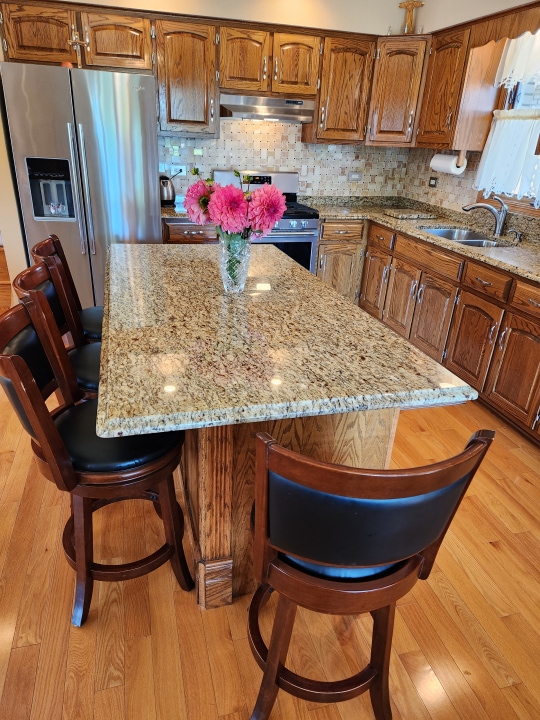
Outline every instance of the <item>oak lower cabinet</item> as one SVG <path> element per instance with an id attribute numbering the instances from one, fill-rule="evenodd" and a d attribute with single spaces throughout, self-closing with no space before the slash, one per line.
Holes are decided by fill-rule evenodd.
<path id="1" fill-rule="evenodd" d="M 216 76 L 216 30 L 214 26 L 173 21 L 157 20 L 156 25 L 157 66 L 159 105 L 159 128 L 164 131 L 179 131 L 189 135 L 217 136 L 219 128 L 219 113 Z"/>
<path id="2" fill-rule="evenodd" d="M 324 242 L 319 244 L 319 249 L 317 275 L 321 280 L 332 287 L 340 294 L 354 302 L 358 301 L 360 289 L 360 277 L 363 249 L 360 244 L 352 242 Z"/>
<path id="3" fill-rule="evenodd" d="M 368 102 L 373 66 L 375 42 L 360 38 L 343 38 L 327 37 L 324 42 L 321 88 L 316 103 L 314 122 L 302 125 L 302 142 L 316 143 L 321 142 L 330 142 L 350 143 L 364 140 L 367 121 Z"/>
<path id="4" fill-rule="evenodd" d="M 444 355 L 449 329 L 452 318 L 458 290 L 457 286 L 449 282 L 425 272 L 422 272 L 409 338 L 414 345 L 438 362 L 442 362 Z"/>
<path id="5" fill-rule="evenodd" d="M 77 66 L 117 69 L 152 70 L 152 54 L 151 23 L 149 19 L 109 12 L 104 8 L 103 12 L 77 11 L 73 8 L 63 8 L 35 5 L 2 4 L 4 35 L 6 43 L 6 59 L 47 63 L 70 62 Z"/>
<path id="6" fill-rule="evenodd" d="M 380 37 L 377 43 L 377 55 L 375 66 L 368 123 L 369 129 L 365 144 L 410 147 L 414 145 L 417 111 L 422 84 L 424 59 L 428 43 L 427 38 L 419 37 Z"/>
<path id="7" fill-rule="evenodd" d="M 412 324 L 416 301 L 416 295 L 422 271 L 410 263 L 397 259 L 393 259 L 389 275 L 388 286 L 382 316 L 384 323 L 403 336 L 408 338 Z"/>
<path id="8" fill-rule="evenodd" d="M 388 283 L 388 277 L 391 265 L 392 259 L 391 255 L 383 250 L 368 245 L 364 261 L 364 267 L 360 297 L 360 307 L 381 320 L 382 318 Z"/>
<path id="9" fill-rule="evenodd" d="M 466 291 L 462 291 L 458 299 L 450 330 L 445 362 L 445 366 L 480 392 L 483 388 L 495 345 L 504 310 L 488 300 L 477 296 Z"/>
<path id="10" fill-rule="evenodd" d="M 508 416 L 516 420 L 532 430 L 540 431 L 540 323 L 508 312 L 504 317 L 484 390 L 486 399 Z"/>

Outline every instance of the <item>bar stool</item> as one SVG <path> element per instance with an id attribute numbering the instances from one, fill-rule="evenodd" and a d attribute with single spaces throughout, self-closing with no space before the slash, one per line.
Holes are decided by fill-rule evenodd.
<path id="1" fill-rule="evenodd" d="M 494 436 L 493 431 L 481 430 L 474 435 L 461 453 L 447 460 L 423 467 L 401 470 L 365 470 L 319 462 L 281 447 L 267 434 L 257 434 L 254 536 L 254 573 L 259 585 L 250 604 L 248 618 L 248 636 L 254 656 L 264 674 L 251 720 L 265 720 L 269 717 L 279 688 L 306 700 L 331 703 L 349 699 L 369 690 L 376 720 L 391 720 L 388 675 L 396 601 L 405 595 L 417 581 L 428 577 L 445 534 L 456 511 Z M 366 667 L 350 678 L 333 681 L 318 681 L 298 675 L 285 666 L 297 605 L 319 613 L 347 615 L 369 612 L 374 620 L 370 661 Z M 264 643 L 259 627 L 259 613 L 273 592 L 277 592 L 278 600 L 269 647 Z"/>
<path id="2" fill-rule="evenodd" d="M 87 618 L 95 580 L 112 581 L 135 578 L 150 572 L 170 560 L 175 577 L 186 592 L 194 587 L 182 545 L 184 525 L 183 515 L 175 496 L 173 472 L 180 462 L 184 437 L 184 432 L 171 432 L 106 439 L 96 436 L 97 399 L 81 400 L 82 392 L 76 387 L 73 395 L 66 391 L 63 405 L 50 413 L 44 401 L 57 385 L 67 385 L 56 374 L 61 371 L 45 337 L 43 343 L 33 324 L 26 300 L 0 316 L 0 382 L 23 427 L 31 438 L 31 446 L 40 471 L 62 491 L 71 495 L 71 513 L 63 533 L 63 546 L 68 562 L 75 570 L 76 582 L 72 624 L 80 627 Z M 137 561 L 115 565 L 100 564 L 93 560 L 93 513 L 103 506 L 126 499 L 143 499 L 151 501 L 163 522 L 165 543 L 151 554 Z"/>

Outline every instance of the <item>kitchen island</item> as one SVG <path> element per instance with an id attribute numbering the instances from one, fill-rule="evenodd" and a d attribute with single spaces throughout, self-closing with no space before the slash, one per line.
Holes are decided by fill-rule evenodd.
<path id="1" fill-rule="evenodd" d="M 388 465 L 399 409 L 465 402 L 478 396 L 475 390 L 346 300 L 272 246 L 253 246 L 250 270 L 244 293 L 225 295 L 220 281 L 217 247 L 188 245 L 112 245 L 107 271 L 97 432 L 105 437 L 186 429 L 182 482 L 194 546 L 198 600 L 206 608 L 231 602 L 233 596 L 253 590 L 249 518 L 253 498 L 255 433 L 265 431 L 290 448 L 323 460 L 365 467 L 383 467 Z"/>

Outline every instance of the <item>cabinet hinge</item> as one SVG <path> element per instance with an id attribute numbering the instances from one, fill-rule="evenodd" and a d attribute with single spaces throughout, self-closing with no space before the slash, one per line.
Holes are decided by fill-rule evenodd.
<path id="1" fill-rule="evenodd" d="M 152 64 L 155 65 L 156 61 L 156 59 L 155 52 L 152 52 L 151 58 L 152 60 Z"/>
<path id="2" fill-rule="evenodd" d="M 216 70 L 216 82 L 218 82 L 219 84 L 220 75 L 219 71 Z"/>
<path id="3" fill-rule="evenodd" d="M 367 131 L 368 129 L 366 124 L 364 127 L 364 136 L 368 135 L 367 134 Z"/>
<path id="4" fill-rule="evenodd" d="M 215 40 L 215 44 L 218 45 L 220 44 L 220 33 L 216 33 Z"/>
<path id="5" fill-rule="evenodd" d="M 377 49 L 374 55 L 374 59 L 380 59 L 380 49 L 381 48 Z"/>
<path id="6" fill-rule="evenodd" d="M 0 24 L 3 24 L 3 15 L 1 11 L 0 12 Z"/>
<path id="7" fill-rule="evenodd" d="M 535 430 L 538 423 L 540 420 L 540 407 L 539 409 L 531 427 L 531 429 Z"/>
<path id="8" fill-rule="evenodd" d="M 432 47 L 430 47 L 429 54 L 430 56 L 432 53 Z"/>
<path id="9" fill-rule="evenodd" d="M 150 32 L 151 38 L 154 39 L 156 38 L 156 30 L 154 26 L 152 26 Z"/>
<path id="10" fill-rule="evenodd" d="M 8 53 L 8 45 L 6 40 L 4 37 L 3 42 L 3 49 L 6 54 Z"/>
<path id="11" fill-rule="evenodd" d="M 320 55 L 324 54 L 323 53 L 323 51 L 324 45 L 322 41 L 321 40 L 320 47 Z"/>
<path id="12" fill-rule="evenodd" d="M 320 79 L 319 77 L 317 80 L 317 89 L 320 89 L 320 83 L 321 85 Z"/>
<path id="13" fill-rule="evenodd" d="M 445 360 L 447 356 L 448 352 L 448 351 L 446 348 L 443 352 L 442 356 L 442 360 Z"/>
<path id="14" fill-rule="evenodd" d="M 457 305 L 459 302 L 460 296 L 460 292 L 458 289 L 458 293 L 457 291 L 454 302 L 454 306 L 458 306 Z"/>

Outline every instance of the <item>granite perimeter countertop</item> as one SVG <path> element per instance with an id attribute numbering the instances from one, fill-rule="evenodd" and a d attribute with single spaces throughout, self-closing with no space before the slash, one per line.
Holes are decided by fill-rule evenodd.
<path id="1" fill-rule="evenodd" d="M 407 408 L 463 402 L 478 396 L 475 390 L 359 308 L 339 297 L 334 291 L 271 245 L 253 245 L 250 270 L 244 293 L 226 296 L 221 283 L 217 246 L 173 245 L 112 245 L 108 262 L 97 424 L 98 434 L 105 437 L 162 431 L 392 407 Z"/>

